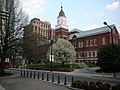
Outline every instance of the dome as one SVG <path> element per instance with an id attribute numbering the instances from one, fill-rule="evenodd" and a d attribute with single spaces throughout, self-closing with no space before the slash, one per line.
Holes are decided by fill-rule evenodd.
<path id="1" fill-rule="evenodd" d="M 66 17 L 64 12 L 62 8 L 63 8 L 61 5 L 61 12 L 60 10 L 58 18 L 61 17 Z"/>

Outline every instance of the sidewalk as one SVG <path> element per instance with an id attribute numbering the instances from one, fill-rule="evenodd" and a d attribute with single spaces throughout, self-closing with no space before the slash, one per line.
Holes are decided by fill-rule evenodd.
<path id="1" fill-rule="evenodd" d="M 15 76 L 0 77 L 0 83 L 1 85 L 0 84 L 0 90 L 71 90 L 66 87 L 68 86 L 65 86 L 54 83 L 49 82 L 36 79 L 26 78 L 21 77 L 17 76 L 13 75 Z M 2 85 L 2 88 L 1 86 Z"/>
<path id="2" fill-rule="evenodd" d="M 5 90 L 1 85 L 0 86 L 0 90 Z"/>

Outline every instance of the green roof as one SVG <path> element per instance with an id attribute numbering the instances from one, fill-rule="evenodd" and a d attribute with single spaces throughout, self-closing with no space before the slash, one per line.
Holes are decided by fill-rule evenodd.
<path id="1" fill-rule="evenodd" d="M 74 28 L 74 29 L 69 32 L 81 32 L 83 31 L 76 28 Z"/>
<path id="2" fill-rule="evenodd" d="M 90 30 L 84 31 L 77 33 L 69 35 L 69 39 L 72 39 L 73 36 L 76 36 L 77 38 L 81 38 L 89 36 L 96 35 L 104 33 L 111 32 L 110 28 L 107 26 L 103 27 Z M 116 25 L 110 25 L 111 28 L 115 26 Z"/>

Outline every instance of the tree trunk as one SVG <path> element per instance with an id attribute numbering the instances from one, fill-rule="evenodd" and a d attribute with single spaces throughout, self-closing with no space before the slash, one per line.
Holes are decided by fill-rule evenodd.
<path id="1" fill-rule="evenodd" d="M 64 68 L 64 61 L 62 61 L 62 64 Z"/>
<path id="2" fill-rule="evenodd" d="M 1 58 L 0 69 L 0 76 L 6 75 L 5 74 L 4 67 L 3 63 L 4 65 L 5 58 L 3 58 L 5 57 Z"/>

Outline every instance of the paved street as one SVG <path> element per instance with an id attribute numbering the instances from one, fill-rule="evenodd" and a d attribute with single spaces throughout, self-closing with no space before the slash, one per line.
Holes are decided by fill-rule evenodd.
<path id="1" fill-rule="evenodd" d="M 38 90 L 38 88 L 40 88 L 39 90 L 49 90 L 47 89 L 53 90 L 54 87 L 54 90 L 59 90 L 63 89 L 66 90 L 70 90 L 64 86 L 63 85 L 65 81 L 65 75 L 66 77 L 66 81 L 67 85 L 70 85 L 72 80 L 71 76 L 72 77 L 74 77 L 74 80 L 83 80 L 92 81 L 97 82 L 95 81 L 100 81 L 113 84 L 117 84 L 120 83 L 120 73 L 116 73 L 117 77 L 114 78 L 113 75 L 113 73 L 109 74 L 110 73 L 97 73 L 94 71 L 98 68 L 81 69 L 76 70 L 72 72 L 63 72 L 53 71 L 52 73 L 49 71 L 38 70 L 22 69 L 22 70 L 26 72 L 25 75 L 26 78 L 24 78 L 24 73 L 23 71 L 22 74 L 23 77 L 19 77 L 20 75 L 20 73 L 21 69 L 16 69 L 14 68 L 6 70 L 8 72 L 13 73 L 15 74 L 11 77 L 4 77 L 0 78 L 0 84 L 7 90 Z M 40 80 L 36 79 L 31 79 L 30 77 L 30 73 L 32 70 L 32 78 L 38 78 L 38 73 L 39 71 L 39 76 Z M 56 84 L 58 81 L 58 74 L 60 77 L 60 84 Z M 52 83 L 52 76 L 54 73 L 54 83 Z M 42 73 L 44 73 L 44 79 L 42 82 Z M 49 74 L 49 81 L 47 81 L 47 74 Z M 29 71 L 28 76 L 30 78 L 27 78 L 27 72 L 25 71 Z M 2 88 L 0 88 L 0 90 L 5 90 Z M 35 75 L 34 73 L 35 71 Z M 16 88 L 18 89 L 15 89 Z"/>
<path id="2" fill-rule="evenodd" d="M 0 83 L 5 89 L 6 90 L 70 90 L 65 86 L 54 83 L 49 82 L 36 79 L 33 79 L 20 77 L 13 75 L 14 76 L 0 77 Z M 0 88 L 0 90 L 5 90 L 1 88 Z"/>

